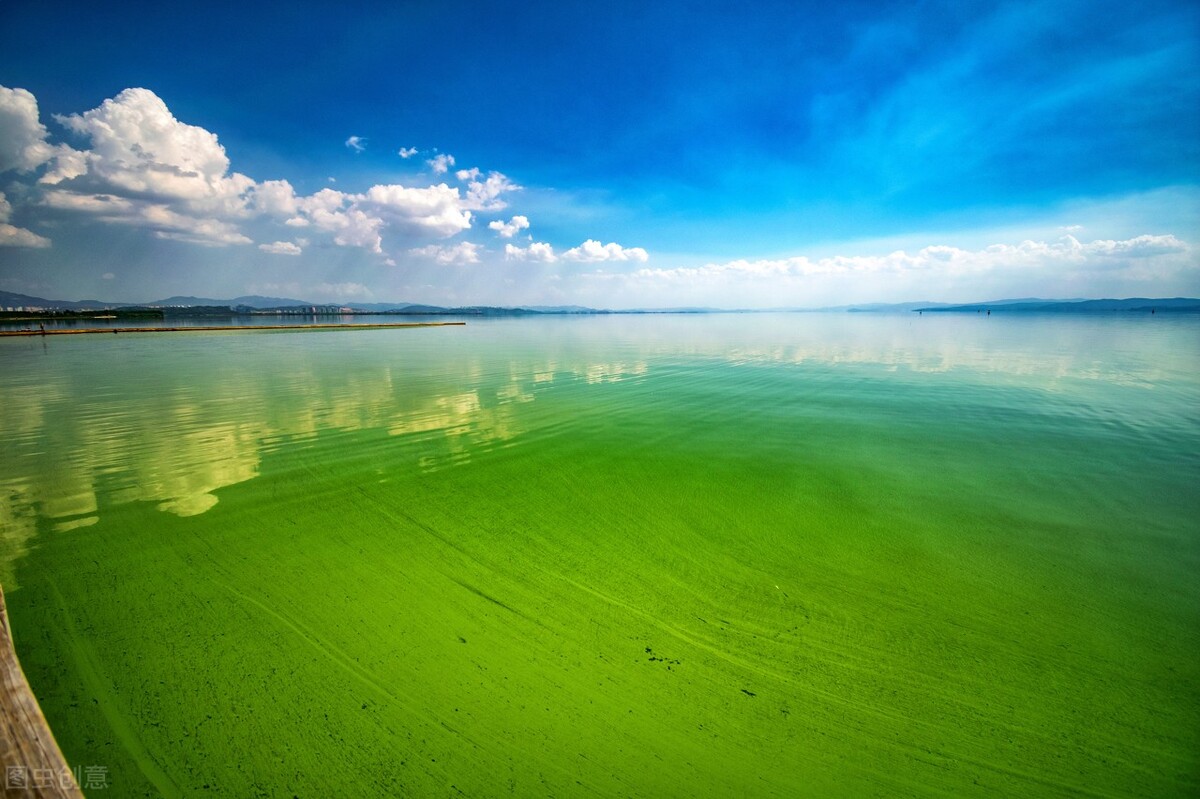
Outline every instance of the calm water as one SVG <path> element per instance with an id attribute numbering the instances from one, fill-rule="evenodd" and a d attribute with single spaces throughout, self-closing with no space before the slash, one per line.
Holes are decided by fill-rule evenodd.
<path id="1" fill-rule="evenodd" d="M 1194 795 L 1200 786 L 1200 320 L 821 315 L 484 319 L 459 328 L 0 340 L 0 568 L 21 661 L 70 762 L 105 767 L 111 795 L 465 796 Z"/>

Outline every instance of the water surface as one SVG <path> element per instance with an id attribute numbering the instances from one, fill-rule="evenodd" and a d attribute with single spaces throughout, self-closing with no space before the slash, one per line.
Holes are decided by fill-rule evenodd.
<path id="1" fill-rule="evenodd" d="M 1200 542 L 1200 326 L 1196 320 L 791 314 L 477 320 L 461 328 L 322 332 L 204 333 L 0 340 L 0 568 L 21 661 L 70 762 L 104 765 L 118 795 L 600 795 L 604 796 L 1053 795 L 1184 796 L 1200 791 Z"/>

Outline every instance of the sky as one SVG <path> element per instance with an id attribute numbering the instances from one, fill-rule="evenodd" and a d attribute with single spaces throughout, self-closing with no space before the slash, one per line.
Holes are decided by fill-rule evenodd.
<path id="1" fill-rule="evenodd" d="M 761 308 L 913 301 L 969 302 L 1012 297 L 1200 296 L 1200 6 L 1192 0 L 970 2 L 550 2 L 230 3 L 86 4 L 6 0 L 0 4 L 0 289 L 56 299 L 146 302 L 177 294 L 219 298 L 256 294 L 323 302 Z"/>

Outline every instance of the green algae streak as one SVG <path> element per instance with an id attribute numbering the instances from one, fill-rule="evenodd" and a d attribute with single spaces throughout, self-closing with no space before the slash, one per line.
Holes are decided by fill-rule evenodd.
<path id="1" fill-rule="evenodd" d="M 71 764 L 104 766 L 111 795 L 410 796 L 1188 796 L 1200 791 L 1200 660 L 1200 323 L 1185 319 L 958 318 L 824 314 L 515 319 L 413 331 L 9 340 L 1 342 L 0 570 L 21 662 Z"/>

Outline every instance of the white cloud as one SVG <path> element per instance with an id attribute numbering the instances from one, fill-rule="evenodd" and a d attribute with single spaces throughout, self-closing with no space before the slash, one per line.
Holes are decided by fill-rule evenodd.
<path id="1" fill-rule="evenodd" d="M 0 246 L 6 246 L 36 248 L 47 248 L 51 246 L 50 240 L 24 228 L 19 228 L 5 222 L 0 224 Z"/>
<path id="2" fill-rule="evenodd" d="M 465 209 L 457 189 L 452 188 L 443 183 L 423 188 L 394 185 L 376 185 L 357 198 L 359 202 L 404 227 L 440 237 L 447 237 L 471 227 L 471 213 Z"/>
<path id="3" fill-rule="evenodd" d="M 111 272 L 107 272 L 103 274 L 102 273 L 101 278 L 105 280 L 111 280 L 115 279 L 115 274 Z"/>
<path id="4" fill-rule="evenodd" d="M 524 248 L 509 244 L 505 244 L 505 259 L 510 260 L 519 260 L 548 263 L 552 263 L 558 260 L 551 245 L 543 242 L 535 242 Z"/>
<path id="5" fill-rule="evenodd" d="M 455 174 L 459 181 L 466 181 L 476 179 L 480 176 L 481 172 L 477 167 L 475 167 L 468 169 L 464 169 L 458 170 Z"/>
<path id="6" fill-rule="evenodd" d="M 294 216 L 298 208 L 297 196 L 293 187 L 287 180 L 273 180 L 261 182 L 254 186 L 250 196 L 255 210 L 273 216 Z"/>
<path id="7" fill-rule="evenodd" d="M 293 227 L 312 226 L 335 234 L 334 243 L 346 246 L 360 246 L 378 254 L 382 252 L 382 231 L 388 226 L 408 235 L 448 237 L 471 227 L 471 213 L 463 209 L 463 203 L 458 191 L 443 184 L 426 187 L 409 187 L 393 184 L 373 186 L 362 194 L 349 194 L 331 189 L 324 189 L 310 196 L 295 199 L 296 214 L 283 223 Z"/>
<path id="8" fill-rule="evenodd" d="M 252 243 L 251 239 L 239 232 L 235 226 L 215 219 L 198 219 L 177 214 L 162 206 L 149 205 L 145 207 L 140 217 L 139 226 L 153 229 L 156 238 L 169 239 L 208 246 L 217 246 Z"/>
<path id="9" fill-rule="evenodd" d="M 229 160 L 215 135 L 201 128 L 178 122 L 157 95 L 145 89 L 128 89 L 89 112 L 55 118 L 70 131 L 89 140 L 90 148 L 81 151 L 60 144 L 40 154 L 53 164 L 39 182 L 57 187 L 43 195 L 41 207 L 83 214 L 92 214 L 102 221 L 148 228 L 156 236 L 208 245 L 250 243 L 250 239 L 240 233 L 234 221 L 250 215 L 249 200 L 256 183 L 244 175 L 229 172 Z"/>
<path id="10" fill-rule="evenodd" d="M 315 194 L 299 200 L 299 205 L 313 225 L 319 229 L 334 233 L 334 243 L 344 246 L 358 246 L 376 253 L 382 253 L 380 231 L 384 220 L 365 212 L 353 205 L 353 197 L 331 189 L 323 189 Z"/>
<path id="11" fill-rule="evenodd" d="M 210 245 L 252 244 L 242 225 L 277 226 L 276 237 L 283 239 L 282 228 L 304 228 L 328 234 L 333 243 L 381 254 L 384 235 L 402 236 L 410 247 L 435 238 L 447 238 L 472 227 L 474 211 L 503 209 L 503 194 L 520 189 L 502 173 L 469 169 L 455 173 L 468 185 L 460 188 L 441 184 L 420 187 L 380 183 L 357 195 L 328 188 L 302 197 L 288 180 L 257 181 L 231 170 L 230 159 L 214 133 L 176 119 L 161 98 L 147 89 L 131 88 L 83 113 L 55 118 L 85 143 L 80 149 L 47 142 L 47 129 L 39 123 L 36 99 L 27 90 L 0 90 L 0 161 L 9 169 L 29 171 L 45 166 L 32 207 L 44 213 L 86 215 L 98 222 L 145 228 L 154 236 Z M 479 257 L 473 248 L 439 248 L 440 257 L 469 262 Z M 528 227 L 528 218 L 517 216 L 493 229 L 507 238 Z M 14 228 L 6 233 L 7 241 L 41 245 L 45 238 Z M 437 174 L 448 173 L 456 163 L 452 155 L 441 153 L 428 162 Z M 366 138 L 352 135 L 344 144 L 357 153 L 367 146 Z M 417 148 L 402 148 L 398 153 L 406 159 L 418 154 Z"/>
<path id="12" fill-rule="evenodd" d="M 408 250 L 411 254 L 431 259 L 442 265 L 461 264 L 473 264 L 479 262 L 479 252 L 482 246 L 468 242 L 461 242 L 452 246 L 444 246 L 432 245 Z"/>
<path id="13" fill-rule="evenodd" d="M 644 262 L 648 260 L 648 253 L 642 248 L 625 248 L 616 243 L 602 244 L 598 241 L 589 239 L 578 247 L 571 249 L 562 254 L 563 259 L 591 263 L 609 261 L 629 261 Z"/>
<path id="14" fill-rule="evenodd" d="M 36 97 L 25 89 L 11 89 L 0 85 L 0 172 L 15 170 L 22 172 L 32 171 L 50 159 L 54 149 L 46 142 L 47 129 L 40 123 Z"/>
<path id="15" fill-rule="evenodd" d="M 401 147 L 397 154 L 404 159 L 408 159 L 418 154 L 418 148 L 413 148 Z"/>
<path id="16" fill-rule="evenodd" d="M 507 203 L 499 199 L 502 194 L 514 191 L 520 191 L 522 187 L 514 183 L 506 175 L 495 171 L 489 172 L 487 178 L 481 181 L 478 177 L 480 173 L 476 168 L 467 172 L 475 177 L 468 182 L 465 207 L 474 210 L 486 210 L 490 211 L 501 210 L 507 207 Z"/>
<path id="17" fill-rule="evenodd" d="M 433 158 L 426 161 L 434 174 L 438 175 L 445 174 L 449 169 L 455 165 L 455 160 L 453 156 L 448 154 L 438 154 Z"/>
<path id="18" fill-rule="evenodd" d="M 53 185 L 85 175 L 88 170 L 87 153 L 77 150 L 67 145 L 56 145 L 53 150 L 52 165 L 38 182 L 44 184 Z"/>
<path id="19" fill-rule="evenodd" d="M 45 192 L 41 205 L 52 209 L 95 214 L 105 219 L 129 216 L 134 212 L 135 203 L 125 198 L 101 194 L 80 194 L 58 190 Z"/>
<path id="20" fill-rule="evenodd" d="M 522 215 L 514 215 L 507 224 L 501 220 L 495 220 L 489 223 L 489 229 L 496 231 L 501 238 L 512 238 L 517 232 L 529 228 L 530 224 L 528 218 Z"/>
<path id="21" fill-rule="evenodd" d="M 383 221 L 356 208 L 351 208 L 343 214 L 331 214 L 328 219 L 335 222 L 329 229 L 335 230 L 334 243 L 344 246 L 355 246 L 364 248 L 376 253 L 382 253 L 380 230 Z"/>
<path id="22" fill-rule="evenodd" d="M 90 214 L 100 221 L 146 228 L 152 231 L 156 237 L 183 241 L 210 246 L 252 243 L 250 239 L 239 232 L 235 225 L 217 219 L 193 217 L 174 211 L 165 204 L 106 195 L 78 194 L 61 190 L 45 192 L 41 206 L 55 210 L 75 213 Z"/>
<path id="23" fill-rule="evenodd" d="M 1018 245 L 996 244 L 978 252 L 940 245 L 926 247 L 912 254 L 900 249 L 884 256 L 833 256 L 814 260 L 802 255 L 780 259 L 738 260 L 692 268 L 652 269 L 643 268 L 633 274 L 646 278 L 676 280 L 704 279 L 719 276 L 737 276 L 751 278 L 809 277 L 831 275 L 909 273 L 933 270 L 945 275 L 959 275 L 981 271 L 997 264 L 1013 266 L 1041 263 L 1048 259 L 1063 261 L 1077 260 L 1083 257 L 1084 247 L 1071 237 L 1067 236 L 1057 243 L 1025 241 Z"/>
<path id="24" fill-rule="evenodd" d="M 1094 241 L 1085 248 L 1088 253 L 1104 256 L 1122 256 L 1128 258 L 1144 258 L 1159 255 L 1185 252 L 1188 248 L 1186 243 L 1172 235 L 1143 235 L 1124 241 L 1102 240 Z"/>
<path id="25" fill-rule="evenodd" d="M 729 261 L 701 266 L 663 269 L 642 268 L 630 273 L 609 272 L 589 275 L 588 279 L 605 281 L 632 296 L 656 296 L 733 307 L 842 304 L 852 302 L 924 299 L 935 301 L 974 301 L 1035 293 L 1045 297 L 1094 296 L 1134 296 L 1167 285 L 1195 284 L 1197 270 L 1189 244 L 1172 235 L 1140 236 L 1121 241 L 1099 240 L 1085 244 L 1068 235 L 1052 242 L 1027 240 L 1017 244 L 994 244 L 975 251 L 935 244 L 913 252 L 898 250 L 885 255 L 810 257 Z"/>
<path id="26" fill-rule="evenodd" d="M 314 194 L 299 199 L 297 204 L 300 209 L 310 214 L 319 211 L 332 212 L 344 206 L 349 196 L 340 191 L 328 188 L 324 188 Z"/>
<path id="27" fill-rule="evenodd" d="M 72 178 L 72 189 L 147 199 L 174 204 L 188 213 L 231 216 L 243 213 L 254 181 L 239 173 L 229 174 L 229 160 L 216 135 L 202 128 L 182 123 L 173 116 L 163 101 L 150 90 L 136 88 L 123 90 L 117 97 L 106 100 L 98 108 L 79 114 L 56 118 L 61 124 L 90 140 L 91 148 L 84 152 L 86 171 Z"/>
<path id="28" fill-rule="evenodd" d="M 262 244 L 258 245 L 258 249 L 271 254 L 290 255 L 300 255 L 303 249 L 295 243 L 284 241 L 277 241 L 270 244 Z"/>
<path id="29" fill-rule="evenodd" d="M 0 191 L 0 246 L 15 246 L 37 248 L 45 248 L 51 246 L 50 240 L 28 230 L 8 224 L 11 218 L 12 207 L 4 193 Z"/>

